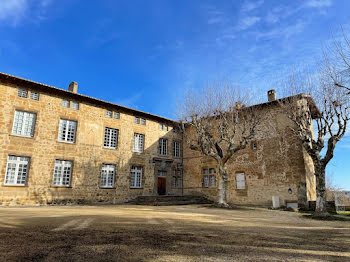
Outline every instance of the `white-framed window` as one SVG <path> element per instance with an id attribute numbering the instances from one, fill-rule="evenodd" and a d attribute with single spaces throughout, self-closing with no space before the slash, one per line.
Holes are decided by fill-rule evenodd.
<path id="1" fill-rule="evenodd" d="M 77 102 L 72 101 L 72 109 L 77 110 L 79 110 L 79 103 Z"/>
<path id="2" fill-rule="evenodd" d="M 101 187 L 106 188 L 113 188 L 114 186 L 115 167 L 115 165 L 111 164 L 104 164 L 102 165 L 101 174 Z"/>
<path id="3" fill-rule="evenodd" d="M 134 121 L 136 124 L 140 124 L 140 118 L 139 117 L 135 117 Z"/>
<path id="4" fill-rule="evenodd" d="M 243 173 L 237 173 L 236 176 L 236 183 L 237 189 L 244 189 L 246 188 L 245 181 L 245 174 Z"/>
<path id="5" fill-rule="evenodd" d="M 28 90 L 27 89 L 19 88 L 18 89 L 18 96 L 20 97 L 27 98 L 28 96 Z"/>
<path id="6" fill-rule="evenodd" d="M 160 138 L 159 141 L 159 154 L 163 156 L 167 155 L 167 144 L 168 140 L 163 138 Z"/>
<path id="7" fill-rule="evenodd" d="M 106 110 L 106 117 L 111 118 L 112 118 L 113 114 L 113 112 L 109 110 Z"/>
<path id="8" fill-rule="evenodd" d="M 58 140 L 61 142 L 75 143 L 76 132 L 77 122 L 75 121 L 70 120 L 60 119 L 59 128 L 59 133 Z"/>
<path id="9" fill-rule="evenodd" d="M 131 175 L 130 182 L 131 180 L 130 187 L 133 188 L 142 188 L 142 167 L 140 166 L 132 166 L 131 171 Z"/>
<path id="10" fill-rule="evenodd" d="M 34 132 L 36 119 L 36 115 L 37 114 L 28 112 L 16 110 L 15 112 L 13 126 L 12 130 L 12 134 L 28 137 L 32 137 L 34 136 Z"/>
<path id="11" fill-rule="evenodd" d="M 208 173 L 210 171 L 206 168 L 204 168 L 203 171 L 203 187 L 209 187 L 209 177 Z"/>
<path id="12" fill-rule="evenodd" d="M 6 185 L 10 185 L 25 186 L 27 182 L 28 171 L 29 167 L 29 157 L 17 156 L 8 156 L 7 166 L 4 184 Z"/>
<path id="13" fill-rule="evenodd" d="M 118 148 L 117 147 L 118 137 L 118 133 L 119 133 L 118 129 L 111 128 L 107 127 L 105 127 L 104 145 L 104 147 L 114 149 Z"/>
<path id="14" fill-rule="evenodd" d="M 40 96 L 41 95 L 37 92 L 35 92 L 31 91 L 30 96 L 31 99 L 34 100 L 38 101 Z"/>
<path id="15" fill-rule="evenodd" d="M 160 124 L 160 130 L 168 131 L 168 126 L 164 124 Z"/>
<path id="16" fill-rule="evenodd" d="M 62 160 L 56 160 L 55 162 L 53 180 L 52 185 L 55 186 L 69 187 L 71 182 L 72 170 L 72 161 Z"/>
<path id="17" fill-rule="evenodd" d="M 62 99 L 62 106 L 68 108 L 70 107 L 70 101 L 65 99 Z"/>
<path id="18" fill-rule="evenodd" d="M 214 187 L 215 185 L 215 169 L 213 168 L 203 168 L 203 187 Z"/>
<path id="19" fill-rule="evenodd" d="M 173 156 L 176 157 L 180 157 L 181 143 L 177 141 L 173 141 Z"/>
<path id="20" fill-rule="evenodd" d="M 144 146 L 145 136 L 142 134 L 135 133 L 134 136 L 134 141 L 133 152 L 135 152 L 142 153 L 144 149 Z"/>
<path id="21" fill-rule="evenodd" d="M 141 125 L 146 125 L 146 119 L 141 118 L 140 121 Z"/>
<path id="22" fill-rule="evenodd" d="M 116 119 L 120 119 L 120 113 L 118 112 L 114 112 L 114 118 Z"/>

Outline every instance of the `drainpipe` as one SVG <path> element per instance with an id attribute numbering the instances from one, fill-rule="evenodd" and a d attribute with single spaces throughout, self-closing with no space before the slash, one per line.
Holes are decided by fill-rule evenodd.
<path id="1" fill-rule="evenodd" d="M 181 171 L 182 177 L 182 196 L 184 196 L 184 150 L 183 152 L 184 144 L 184 131 L 182 134 L 181 152 L 181 163 L 182 167 Z"/>

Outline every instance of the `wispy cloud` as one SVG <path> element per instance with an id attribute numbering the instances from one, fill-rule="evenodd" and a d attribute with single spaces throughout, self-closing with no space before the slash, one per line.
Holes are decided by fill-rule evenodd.
<path id="1" fill-rule="evenodd" d="M 239 19 L 236 28 L 239 31 L 245 30 L 254 25 L 258 23 L 261 19 L 259 16 L 250 14 L 253 13 L 251 12 L 255 13 L 254 11 L 260 7 L 264 2 L 263 0 L 258 0 L 260 1 L 245 1 L 242 5 L 240 10 Z"/>
<path id="2" fill-rule="evenodd" d="M 305 3 L 306 8 L 307 7 L 313 7 L 317 8 L 328 7 L 332 5 L 332 0 L 310 0 Z"/>
<path id="3" fill-rule="evenodd" d="M 245 1 L 242 6 L 241 9 L 242 12 L 249 12 L 255 9 L 256 9 L 261 6 L 264 2 L 264 0 L 260 0 L 258 1 Z"/>
<path id="4" fill-rule="evenodd" d="M 0 20 L 3 24 L 7 24 L 12 26 L 16 26 L 25 19 L 30 17 L 30 19 L 43 20 L 45 17 L 45 11 L 52 1 L 50 0 L 36 0 L 38 1 L 30 0 L 0 0 Z"/>
<path id="5" fill-rule="evenodd" d="M 241 19 L 238 24 L 237 27 L 238 30 L 245 30 L 250 27 L 257 23 L 261 20 L 261 18 L 257 16 L 246 16 Z"/>

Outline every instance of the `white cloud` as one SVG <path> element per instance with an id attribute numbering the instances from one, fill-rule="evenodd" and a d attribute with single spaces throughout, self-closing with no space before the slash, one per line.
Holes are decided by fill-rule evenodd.
<path id="1" fill-rule="evenodd" d="M 36 19 L 41 20 L 44 18 L 43 14 L 45 13 L 45 9 L 49 6 L 52 1 L 53 0 L 0 0 L 0 19 L 3 23 L 8 24 L 14 26 L 18 25 L 21 21 L 28 17 L 30 12 L 31 19 L 35 18 Z M 32 12 L 30 11 L 35 10 Z"/>
<path id="2" fill-rule="evenodd" d="M 239 21 L 237 28 L 239 30 L 244 30 L 252 26 L 261 20 L 261 18 L 257 16 L 247 16 L 243 18 Z"/>
<path id="3" fill-rule="evenodd" d="M 317 8 L 328 7 L 332 5 L 332 0 L 310 0 L 305 3 L 306 8 L 307 7 L 312 7 Z"/>
<path id="4" fill-rule="evenodd" d="M 256 9 L 261 6 L 264 2 L 264 0 L 260 0 L 258 1 L 245 1 L 242 6 L 241 8 L 241 12 L 249 12 L 255 9 Z"/>

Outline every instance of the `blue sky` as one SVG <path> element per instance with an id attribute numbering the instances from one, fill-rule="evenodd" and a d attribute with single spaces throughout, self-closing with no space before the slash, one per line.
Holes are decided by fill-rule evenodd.
<path id="1" fill-rule="evenodd" d="M 176 118 L 176 106 L 184 91 L 189 88 L 202 88 L 207 81 L 222 79 L 238 84 L 243 88 L 253 88 L 264 100 L 267 89 L 278 88 L 276 82 L 291 66 L 314 66 L 320 57 L 322 44 L 328 44 L 332 31 L 336 35 L 341 24 L 347 29 L 350 25 L 350 0 L 299 0 L 291 1 L 269 0 L 244 1 L 222 0 L 132 0 L 127 1 L 107 0 L 92 1 L 88 0 L 0 0 L 0 71 L 41 82 L 65 89 L 71 81 L 77 81 L 81 93 L 171 118 Z M 350 189 L 350 137 L 348 136 L 336 148 L 336 156 L 328 169 L 339 186 Z"/>

